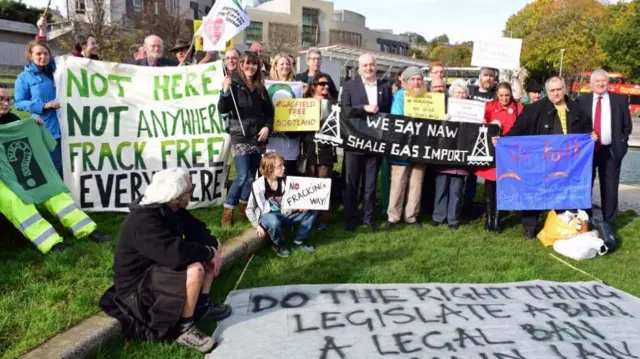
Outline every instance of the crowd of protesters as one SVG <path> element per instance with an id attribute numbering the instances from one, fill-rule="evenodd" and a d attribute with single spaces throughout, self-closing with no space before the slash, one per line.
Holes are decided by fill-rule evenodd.
<path id="1" fill-rule="evenodd" d="M 280 203 L 287 189 L 286 175 L 332 178 L 338 158 L 334 145 L 315 142 L 315 132 L 277 132 L 273 130 L 274 106 L 265 86 L 265 80 L 303 83 L 305 97 L 319 100 L 324 109 L 336 102 L 366 114 L 385 113 L 404 115 L 404 96 L 420 96 L 426 91 L 444 93 L 446 97 L 486 102 L 484 122 L 500 126 L 500 136 L 492 138 L 494 145 L 503 136 L 588 133 L 597 143 L 593 164 L 599 171 L 605 221 L 612 225 L 616 215 L 621 161 L 627 151 L 631 125 L 628 106 L 623 97 L 607 92 L 608 74 L 600 69 L 591 75 L 592 94 L 580 96 L 575 102 L 567 96 L 565 80 L 555 75 L 545 82 L 546 98 L 540 85 L 529 84 L 525 101 L 515 98 L 510 83 L 498 83 L 495 69 L 481 68 L 477 88 L 461 80 L 446 87 L 444 64 L 435 61 L 430 67 L 430 82 L 426 84 L 421 70 L 414 66 L 402 68 L 393 82 L 377 78 L 376 57 L 372 54 L 363 54 L 358 60 L 358 76 L 344 83 L 340 94 L 331 76 L 321 71 L 322 53 L 314 48 L 307 50 L 307 70 L 296 75 L 294 57 L 285 53 L 276 54 L 271 63 L 261 43 L 253 43 L 246 53 L 231 49 L 224 53 L 224 78 L 218 108 L 226 120 L 236 172 L 224 204 L 221 226 L 232 226 L 235 212 L 248 218 L 258 236 L 269 239 L 276 254 L 285 257 L 291 254 L 285 243 L 284 231 L 297 227 L 292 248 L 311 253 L 316 249 L 306 242 L 313 229 L 324 231 L 331 225 L 331 211 L 284 211 Z M 231 313 L 231 307 L 210 303 L 209 290 L 221 267 L 220 244 L 203 223 L 186 211 L 193 185 L 186 170 L 177 168 L 157 172 L 142 197 L 132 203 L 129 215 L 122 225 L 114 262 L 115 284 L 105 294 L 100 303 L 103 310 L 120 321 L 126 336 L 150 339 L 175 337 L 179 343 L 204 352 L 210 351 L 216 343 L 196 328 L 196 323 L 206 319 L 221 320 Z M 424 222 L 457 230 L 465 216 L 472 217 L 478 177 L 484 180 L 484 231 L 501 233 L 501 217 L 496 205 L 496 167 L 437 166 L 348 151 L 343 154 L 342 181 L 334 181 L 333 186 L 341 189 L 346 221 L 344 230 L 352 232 L 362 226 L 371 230 L 388 230 L 402 223 L 421 229 Z M 45 127 L 53 139 L 50 158 L 59 176 L 63 175 L 60 145 L 61 131 L 56 112 L 59 107 L 53 75 L 56 67 L 45 39 L 46 22 L 39 20 L 40 33 L 25 49 L 25 70 L 17 77 L 14 96 L 16 108 L 31 113 L 33 121 Z M 150 67 L 184 66 L 211 61 L 215 55 L 208 53 L 198 62 L 190 42 L 178 41 L 169 51 L 175 58 L 166 57 L 164 42 L 159 36 L 148 35 L 143 43 L 130 48 L 131 64 Z M 77 36 L 73 56 L 99 60 L 99 46 L 93 36 Z M 13 102 L 7 89 L 0 88 L 0 125 L 16 121 L 9 110 Z M 535 238 L 539 213 L 528 211 L 522 217 L 525 239 Z M 96 230 L 95 224 L 80 234 L 99 240 L 111 239 Z M 377 205 L 382 207 L 386 220 L 380 228 L 376 222 Z M 64 249 L 61 239 L 44 250 Z M 377 199 L 378 177 L 382 183 L 382 197 Z M 34 244 L 42 239 L 22 231 Z M 0 209 L 9 208 L 6 197 L 1 197 Z M 25 227 L 20 221 L 13 221 L 17 228 Z M 12 206 L 21 201 L 11 196 Z M 442 120 L 453 121 L 447 114 Z"/>

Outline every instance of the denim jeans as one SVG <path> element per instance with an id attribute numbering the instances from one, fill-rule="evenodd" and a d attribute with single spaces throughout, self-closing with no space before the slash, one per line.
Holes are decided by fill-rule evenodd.
<path id="1" fill-rule="evenodd" d="M 62 140 L 58 139 L 56 140 L 57 144 L 55 148 L 51 153 L 50 151 L 50 156 L 54 165 L 54 166 L 59 174 L 60 178 L 63 178 L 62 162 L 61 147 L 61 141 Z"/>
<path id="2" fill-rule="evenodd" d="M 437 174 L 436 179 L 436 186 L 434 208 L 432 216 L 432 221 L 439 223 L 444 223 L 446 220 L 449 225 L 459 225 L 462 206 L 462 196 L 464 180 L 463 176 L 448 174 Z"/>
<path id="3" fill-rule="evenodd" d="M 234 161 L 236 172 L 236 176 L 228 192 L 224 207 L 233 209 L 237 205 L 239 201 L 246 203 L 250 195 L 255 176 L 261 160 L 261 154 L 248 154 L 250 155 L 234 156 Z"/>
<path id="4" fill-rule="evenodd" d="M 305 242 L 315 222 L 317 215 L 318 214 L 314 211 L 301 212 L 295 211 L 294 212 L 283 214 L 279 212 L 271 212 L 265 213 L 260 216 L 259 223 L 268 233 L 272 242 L 278 246 L 284 245 L 284 237 L 282 231 L 283 227 L 299 223 L 299 228 L 295 238 L 295 242 Z"/>

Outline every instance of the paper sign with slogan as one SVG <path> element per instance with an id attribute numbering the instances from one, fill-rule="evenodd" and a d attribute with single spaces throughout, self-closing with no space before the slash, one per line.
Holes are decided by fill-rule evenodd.
<path id="1" fill-rule="evenodd" d="M 516 283 L 474 284 L 451 283 L 286 285 L 231 291 L 225 302 L 233 307 L 233 313 L 218 324 L 213 336 L 219 345 L 206 359 L 229 358 L 361 359 L 408 358 L 449 359 L 565 359 L 581 358 L 610 359 L 631 359 L 640 357 L 640 299 L 600 282 L 554 282 L 537 280 Z"/>
<path id="2" fill-rule="evenodd" d="M 500 38 L 491 40 L 480 40 L 474 41 L 471 66 L 486 67 L 490 67 L 498 69 L 517 69 L 520 65 L 520 57 L 522 45 L 522 39 L 506 38 Z"/>
<path id="3" fill-rule="evenodd" d="M 469 122 L 475 122 L 479 123 L 484 122 L 485 103 L 479 101 L 467 100 L 464 99 L 448 98 L 448 113 L 450 116 L 450 120 L 454 121 Z"/>
<path id="4" fill-rule="evenodd" d="M 286 190 L 281 202 L 283 210 L 328 210 L 330 205 L 331 185 L 331 179 L 293 176 L 288 176 L 286 182 Z"/>
<path id="5" fill-rule="evenodd" d="M 315 99 L 278 99 L 275 103 L 274 131 L 279 132 L 306 131 L 318 131 L 320 127 L 320 101 Z"/>
<path id="6" fill-rule="evenodd" d="M 444 118 L 445 114 L 445 95 L 442 93 L 433 93 L 427 92 L 417 97 L 413 96 L 408 96 L 405 92 L 404 107 L 404 116 L 423 119 L 435 119 L 440 120 Z"/>

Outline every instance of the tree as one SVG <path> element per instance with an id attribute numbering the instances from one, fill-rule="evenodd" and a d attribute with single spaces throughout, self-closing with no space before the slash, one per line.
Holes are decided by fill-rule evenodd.
<path id="1" fill-rule="evenodd" d="M 448 35 L 444 34 L 435 37 L 428 41 L 427 45 L 428 45 L 430 49 L 434 49 L 439 45 L 445 45 L 449 44 L 449 40 Z"/>
<path id="2" fill-rule="evenodd" d="M 419 49 L 415 48 L 411 48 L 410 47 L 409 54 L 412 58 L 415 54 L 415 58 L 418 59 L 428 60 L 428 57 L 424 52 Z"/>
<path id="3" fill-rule="evenodd" d="M 0 19 L 7 19 L 12 21 L 23 22 L 35 25 L 46 9 L 29 6 L 20 1 L 4 0 L 0 0 Z M 52 17 L 51 12 L 47 12 L 47 21 L 51 23 Z"/>
<path id="4" fill-rule="evenodd" d="M 596 35 L 602 28 L 605 17 L 605 5 L 596 0 L 537 0 L 527 5 L 518 13 L 510 17 L 503 34 L 523 39 L 521 59 L 521 64 L 528 69 L 532 77 L 538 81 L 542 81 L 549 76 L 558 72 L 560 67 L 561 49 L 565 49 L 563 61 L 563 76 L 571 78 L 583 71 L 601 66 L 606 56 L 596 41 Z"/>
<path id="5" fill-rule="evenodd" d="M 78 34 L 89 35 L 93 36 L 98 44 L 99 48 L 100 58 L 105 61 L 120 62 L 130 62 L 131 58 L 128 52 L 129 47 L 136 43 L 140 43 L 142 38 L 142 31 L 131 29 L 116 21 L 111 21 L 110 17 L 114 8 L 114 2 L 107 0 L 87 0 L 86 7 L 84 15 L 79 15 L 74 24 L 74 30 L 70 33 L 60 38 L 56 39 L 61 47 L 69 52 L 74 50 L 75 41 L 74 37 Z"/>
<path id="6" fill-rule="evenodd" d="M 426 39 L 421 35 L 417 33 L 413 32 L 406 32 L 401 34 L 402 36 L 406 36 L 410 38 L 411 44 L 418 45 L 426 45 L 427 43 Z"/>
<path id="7" fill-rule="evenodd" d="M 607 56 L 605 63 L 607 67 L 613 70 L 618 71 L 629 76 L 636 81 L 640 80 L 640 0 L 634 0 L 633 2 L 616 4 L 607 7 L 606 23 L 610 25 L 600 32 L 598 38 L 598 42 Z"/>
<path id="8" fill-rule="evenodd" d="M 470 66 L 472 53 L 471 49 L 467 46 L 463 45 L 437 45 L 431 53 L 430 60 L 433 61 L 438 61 L 442 62 L 445 66 L 450 67 L 463 67 Z"/>
<path id="9" fill-rule="evenodd" d="M 163 41 L 166 49 L 170 48 L 175 44 L 177 40 L 183 40 L 191 42 L 193 33 L 192 27 L 188 27 L 186 23 L 186 12 L 180 11 L 179 7 L 174 9 L 169 9 L 160 6 L 156 12 L 150 11 L 144 13 L 142 17 L 141 28 L 142 32 L 146 34 L 154 34 L 160 37 Z"/>
<path id="10" fill-rule="evenodd" d="M 266 50 L 270 55 L 274 56 L 279 53 L 286 53 L 292 55 L 297 54 L 300 48 L 299 31 L 295 25 L 276 23 L 269 23 L 268 41 L 265 44 Z"/>

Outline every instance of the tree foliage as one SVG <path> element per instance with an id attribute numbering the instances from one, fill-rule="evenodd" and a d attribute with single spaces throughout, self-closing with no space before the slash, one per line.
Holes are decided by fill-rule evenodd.
<path id="1" fill-rule="evenodd" d="M 407 32 L 400 34 L 403 36 L 408 36 L 412 44 L 417 45 L 426 45 L 427 43 L 426 39 L 421 35 L 417 33 L 413 32 Z"/>
<path id="2" fill-rule="evenodd" d="M 472 52 L 470 47 L 466 45 L 437 45 L 431 52 L 430 61 L 439 61 L 448 67 L 463 67 L 470 66 L 471 62 Z"/>
<path id="3" fill-rule="evenodd" d="M 563 71 L 563 76 L 571 78 L 577 75 L 581 72 L 602 66 L 606 57 L 604 52 L 597 41 L 597 35 L 602 30 L 606 14 L 606 6 L 596 0 L 537 0 L 527 5 L 516 14 L 510 17 L 503 33 L 507 36 L 523 39 L 523 44 L 521 58 L 521 64 L 529 70 L 533 78 L 539 81 L 559 72 L 561 60 L 561 49 L 565 49 L 562 63 Z"/>
<path id="4" fill-rule="evenodd" d="M 44 8 L 39 8 L 27 5 L 20 1 L 4 0 L 0 0 L 0 19 L 5 19 L 20 22 L 24 22 L 35 25 L 44 12 Z M 48 12 L 46 21 L 51 22 L 52 17 L 51 12 Z"/>
<path id="5" fill-rule="evenodd" d="M 409 54 L 412 58 L 415 54 L 415 58 L 417 59 L 428 60 L 428 56 L 424 52 L 419 49 L 415 48 L 410 48 L 409 53 Z"/>
<path id="6" fill-rule="evenodd" d="M 613 5 L 607 7 L 606 20 L 604 21 L 609 25 L 599 33 L 598 42 L 607 56 L 605 63 L 609 69 L 621 72 L 629 76 L 636 81 L 640 81 L 640 0 L 635 0 L 629 3 L 621 3 Z"/>

